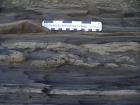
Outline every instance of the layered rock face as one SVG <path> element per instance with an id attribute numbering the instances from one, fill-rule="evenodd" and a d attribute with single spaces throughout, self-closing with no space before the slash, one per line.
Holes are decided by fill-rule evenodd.
<path id="1" fill-rule="evenodd" d="M 0 54 L 0 62 L 3 63 L 18 63 L 25 64 L 25 63 L 30 66 L 40 67 L 45 68 L 55 68 L 64 65 L 71 65 L 80 66 L 91 67 L 93 67 L 91 68 L 103 66 L 101 67 L 116 68 L 120 67 L 119 68 L 123 67 L 126 68 L 130 68 L 132 67 L 133 69 L 137 68 L 138 70 L 139 66 L 139 58 L 137 54 L 140 52 L 139 47 L 140 49 L 140 44 L 133 42 L 118 42 L 114 43 L 98 44 L 83 44 L 79 46 L 59 42 L 55 43 L 29 42 L 8 42 L 10 43 L 4 42 L 6 43 L 2 43 L 2 46 L 1 51 L 5 49 L 2 48 L 7 48 L 8 51 L 9 49 L 9 53 L 5 54 Z M 19 52 L 20 49 L 24 50 L 22 51 L 24 52 Z M 26 58 L 26 62 L 24 62 L 25 60 Z M 18 50 L 13 50 L 16 49 Z"/>
<path id="2" fill-rule="evenodd" d="M 139 31 L 140 23 L 140 1 L 138 0 L 89 0 L 78 0 L 74 1 L 64 0 L 42 0 L 38 1 L 30 0 L 21 0 L 23 1 L 17 0 L 4 0 L 0 3 L 1 8 L 1 12 L 6 12 L 4 13 L 10 12 L 10 14 L 6 14 L 5 19 L 3 15 L 2 16 L 0 20 L 1 24 L 2 22 L 6 22 L 24 19 L 32 19 L 40 22 L 44 19 L 46 18 L 53 19 L 62 19 L 89 20 L 97 20 L 103 22 L 104 26 L 104 31 Z"/>
<path id="3" fill-rule="evenodd" d="M 29 105 L 38 104 L 42 105 L 46 104 L 63 105 L 89 105 L 97 103 L 97 105 L 112 105 L 116 104 L 125 105 L 123 104 L 129 105 L 133 104 L 135 105 L 139 105 L 140 90 L 140 72 L 139 67 L 140 69 L 140 40 L 139 33 L 135 34 L 130 33 L 102 34 L 97 34 L 93 36 L 85 35 L 81 35 L 73 33 L 69 34 L 42 34 L 36 35 L 27 33 L 29 34 L 5 35 L 1 35 L 0 44 L 0 96 L 3 98 L 0 98 L 0 103 L 6 102 L 4 105 L 13 103 L 14 105 L 19 104 L 28 103 Z"/>
<path id="4" fill-rule="evenodd" d="M 7 105 L 11 104 L 16 105 L 37 105 L 35 104 L 44 105 L 140 105 L 140 38 L 140 0 L 0 0 L 0 105 Z M 41 26 L 41 21 L 47 18 L 47 19 L 90 20 L 95 20 L 103 22 L 103 32 L 99 33 L 93 32 L 52 32 Z"/>

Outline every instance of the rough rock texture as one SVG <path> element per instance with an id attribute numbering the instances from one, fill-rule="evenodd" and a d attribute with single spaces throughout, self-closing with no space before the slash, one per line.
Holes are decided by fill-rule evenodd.
<path id="1" fill-rule="evenodd" d="M 47 32 L 45 33 L 50 32 L 45 28 L 44 28 L 37 24 L 31 21 L 27 20 L 22 20 L 20 21 L 19 21 L 11 23 L 4 24 L 0 24 L 0 34 L 17 34 L 32 33 L 36 33 Z"/>
<path id="2" fill-rule="evenodd" d="M 19 52 L 20 51 L 8 50 L 10 51 L 6 52 L 8 54 L 2 54 L 4 53 L 0 54 L 0 63 L 3 63 L 1 64 L 6 63 L 4 64 L 9 63 L 13 63 L 11 64 L 18 63 L 23 63 L 24 62 L 26 58 L 23 53 Z"/>
<path id="3" fill-rule="evenodd" d="M 140 29 L 140 2 L 139 0 L 90 0 L 75 0 L 77 1 L 71 0 L 41 0 L 37 1 L 31 0 L 4 0 L 0 1 L 0 23 L 3 23 L 18 20 L 24 19 L 28 19 L 33 20 L 40 23 L 42 20 L 47 18 L 50 19 L 68 19 L 73 20 L 71 19 L 80 20 L 97 20 L 103 22 L 103 31 L 139 31 Z"/>
<path id="4" fill-rule="evenodd" d="M 127 42 L 115 43 L 117 42 L 113 43 L 101 44 L 88 44 L 82 45 L 83 48 L 87 48 L 90 52 L 100 53 L 99 54 L 103 55 L 111 53 L 120 52 L 128 52 L 126 51 L 131 52 L 139 52 L 139 49 L 140 47 L 138 43 L 133 42 L 125 43 Z"/>
<path id="5" fill-rule="evenodd" d="M 87 105 L 91 104 L 104 105 L 112 105 L 116 104 L 125 105 L 139 105 L 140 103 L 139 99 L 140 95 L 139 88 L 140 84 L 139 79 L 140 81 L 140 64 L 140 49 L 139 51 L 140 44 L 140 40 L 139 33 L 129 33 L 101 34 L 87 35 L 87 32 L 82 35 L 76 33 L 66 34 L 60 33 L 52 34 L 23 34 L 19 36 L 14 34 L 6 35 L 4 34 L 0 36 L 0 100 L 0 104 L 6 105 L 10 103 L 16 105 L 28 103 L 30 105 L 38 104 L 43 105 L 43 104 L 58 105 Z"/>
<path id="6" fill-rule="evenodd" d="M 140 77 L 140 64 L 139 66 L 140 58 L 140 40 L 139 33 L 135 34 L 127 33 L 120 35 L 120 33 L 110 34 L 102 34 L 94 36 L 74 34 L 64 34 L 60 34 L 50 35 L 43 34 L 35 35 L 25 34 L 27 35 L 1 35 L 0 46 L 0 96 L 3 98 L 0 98 L 0 104 L 5 102 L 5 105 L 10 104 L 8 103 L 19 104 L 28 103 L 29 105 L 38 104 L 42 105 L 42 103 L 45 104 L 74 105 L 81 105 L 81 103 L 84 105 L 92 104 L 103 105 L 105 104 L 108 105 L 121 104 L 131 105 L 132 104 L 139 105 L 140 101 L 139 100 L 140 94 L 139 90 L 140 82 L 139 83 Z"/>
<path id="7" fill-rule="evenodd" d="M 56 7 L 57 9 L 57 7 L 68 8 L 73 6 L 78 7 L 82 7 L 80 8 L 86 7 L 91 9 L 94 10 L 95 7 L 96 10 L 100 10 L 101 9 L 105 11 L 106 12 L 114 12 L 117 11 L 122 10 L 123 13 L 127 13 L 136 12 L 140 9 L 139 6 L 140 3 L 139 0 L 117 0 L 119 1 L 111 0 L 105 0 L 107 1 L 101 0 L 79 0 L 75 1 L 63 0 L 59 1 L 61 0 L 42 0 L 38 1 L 30 0 L 22 0 L 24 1 L 16 0 L 1 0 L 1 6 L 10 7 L 17 7 L 21 6 L 23 8 L 46 8 L 52 6 Z M 70 5 L 68 7 L 68 4 L 72 4 Z M 95 5 L 95 6 L 93 9 L 93 5 Z M 113 8 L 113 10 L 111 11 L 111 8 Z M 65 4 L 67 5 L 64 5 Z M 88 6 L 90 7 L 87 7 Z"/>
<path id="8" fill-rule="evenodd" d="M 140 59 L 134 54 L 138 54 L 140 52 L 139 47 L 140 49 L 140 44 L 135 42 L 117 42 L 102 44 L 84 44 L 79 46 L 75 45 L 58 42 L 59 43 L 53 43 L 33 42 L 4 42 L 6 43 L 1 43 L 2 45 L 2 47 L 12 50 L 17 49 L 15 50 L 19 50 L 19 49 L 24 51 L 26 55 L 26 59 L 28 59 L 27 63 L 32 65 L 33 66 L 39 67 L 50 68 L 50 67 L 55 68 L 61 66 L 70 64 L 71 65 L 83 66 L 90 67 L 95 67 L 100 66 L 111 67 L 130 66 L 128 67 L 132 66 L 138 68 L 138 63 L 137 59 Z M 14 55 L 12 54 L 11 58 L 13 58 L 13 61 L 17 62 L 21 60 L 22 62 L 22 55 L 20 60 L 19 56 L 22 54 L 18 54 L 14 53 Z M 5 56 L 1 55 L 1 60 L 2 62 L 6 55 Z M 17 57 L 17 61 L 16 59 Z"/>
<path id="9" fill-rule="evenodd" d="M 53 105 L 140 105 L 140 35 L 140 0 L 0 0 L 0 105 Z M 47 18 L 48 19 L 54 19 L 87 20 L 97 20 L 103 22 L 103 33 L 83 32 L 51 32 L 41 27 L 41 21 Z"/>

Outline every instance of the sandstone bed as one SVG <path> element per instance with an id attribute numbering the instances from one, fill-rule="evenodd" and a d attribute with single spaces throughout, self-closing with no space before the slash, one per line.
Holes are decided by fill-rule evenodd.
<path id="1" fill-rule="evenodd" d="M 92 67 L 102 66 L 113 67 L 118 67 L 123 66 L 134 67 L 138 68 L 139 67 L 139 63 L 138 62 L 140 50 L 139 51 L 140 45 L 140 44 L 135 42 L 121 42 L 101 44 L 83 44 L 78 46 L 76 45 L 68 44 L 59 42 L 55 43 L 32 42 L 4 42 L 6 43 L 1 43 L 1 51 L 6 49 L 8 50 L 12 50 L 13 52 L 14 53 L 5 55 L 1 54 L 1 60 L 0 58 L 1 63 L 4 63 L 8 61 L 12 58 L 11 62 L 8 63 L 18 62 L 17 63 L 21 62 L 21 64 L 27 63 L 28 64 L 32 66 L 37 66 L 46 68 L 51 67 L 57 67 L 68 64 L 70 65 L 74 65 Z M 22 52 L 16 52 L 19 51 L 22 50 Z M 27 60 L 24 62 L 25 58 Z"/>

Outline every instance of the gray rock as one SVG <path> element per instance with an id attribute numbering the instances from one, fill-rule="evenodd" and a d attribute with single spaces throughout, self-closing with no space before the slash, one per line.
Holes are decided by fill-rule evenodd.
<path id="1" fill-rule="evenodd" d="M 112 0 L 63 0 L 62 1 L 56 0 L 41 0 L 37 1 L 31 0 L 1 0 L 0 2 L 1 12 L 3 13 L 1 17 L 0 18 L 0 23 L 27 19 L 36 21 L 40 23 L 44 18 L 44 17 L 50 19 L 68 19 L 73 20 L 71 19 L 82 20 L 93 20 L 102 21 L 103 23 L 103 31 L 106 32 L 110 32 L 123 31 L 121 32 L 130 31 L 139 31 L 140 29 L 139 20 L 140 13 L 139 15 L 140 8 L 140 4 L 139 0 L 116 0 L 118 1 Z M 138 18 L 138 19 L 130 20 L 134 18 Z M 29 28 L 29 29 L 32 27 L 25 26 Z M 128 20 L 130 21 L 126 21 L 126 17 Z M 108 21 L 106 20 L 111 19 Z"/>
<path id="2" fill-rule="evenodd" d="M 120 56 L 122 57 L 117 57 L 115 61 L 115 62 L 120 63 L 126 63 L 135 64 L 136 62 L 136 61 L 134 57 L 126 56 Z"/>
<path id="3" fill-rule="evenodd" d="M 23 63 L 26 59 L 25 55 L 24 54 L 24 53 L 17 51 L 13 50 L 9 50 L 8 54 L 0 54 L 0 62 L 3 63 Z"/>
<path id="4" fill-rule="evenodd" d="M 106 66 L 104 67 L 115 68 L 119 67 L 120 66 L 114 63 L 108 63 L 104 65 Z"/>
<path id="5" fill-rule="evenodd" d="M 3 54 L 1 55 L 0 56 L 0 62 L 6 61 L 9 57 L 8 55 Z"/>
<path id="6" fill-rule="evenodd" d="M 12 63 L 21 63 L 25 61 L 26 59 L 26 58 L 23 53 L 22 53 L 18 51 L 10 51 L 12 52 L 9 56 L 9 61 Z"/>
<path id="7" fill-rule="evenodd" d="M 47 32 L 45 33 L 49 32 L 46 28 L 40 27 L 42 26 L 35 23 L 33 21 L 25 20 L 21 20 L 23 21 L 11 22 L 13 23 L 0 24 L 0 34 L 17 34 L 32 33 L 36 33 Z"/>
<path id="8" fill-rule="evenodd" d="M 107 55 L 111 53 L 113 53 L 117 52 L 115 53 L 120 52 L 139 52 L 140 50 L 139 51 L 140 45 L 138 43 L 134 42 L 112 42 L 114 43 L 99 44 L 85 44 L 80 46 L 83 48 L 85 48 L 89 50 L 89 52 L 92 52 L 97 53 L 103 55 Z"/>
<path id="9" fill-rule="evenodd" d="M 11 42 L 7 43 L 8 42 L 4 43 L 3 42 L 2 46 L 7 48 L 10 49 L 39 49 L 37 48 L 43 49 L 47 48 L 47 43 L 43 43 L 31 42 Z"/>

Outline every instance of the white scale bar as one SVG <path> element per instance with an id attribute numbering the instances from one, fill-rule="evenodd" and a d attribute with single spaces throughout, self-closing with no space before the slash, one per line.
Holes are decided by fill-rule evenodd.
<path id="1" fill-rule="evenodd" d="M 42 23 L 42 27 L 43 26 L 49 29 L 50 30 L 54 30 L 59 31 L 57 30 L 66 31 L 102 31 L 102 23 L 101 22 L 93 21 L 88 22 L 78 21 L 62 21 L 56 20 L 52 21 L 48 20 L 44 20 Z"/>

